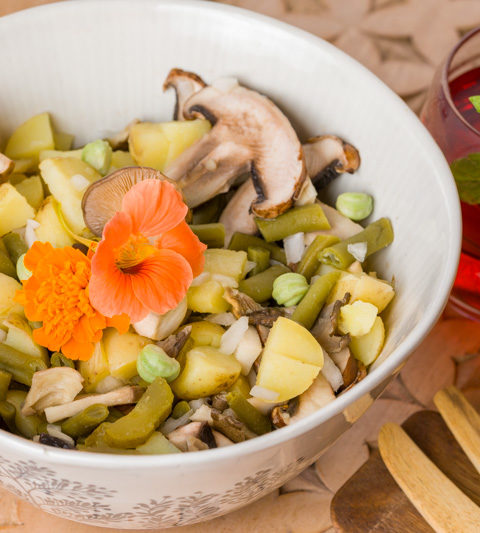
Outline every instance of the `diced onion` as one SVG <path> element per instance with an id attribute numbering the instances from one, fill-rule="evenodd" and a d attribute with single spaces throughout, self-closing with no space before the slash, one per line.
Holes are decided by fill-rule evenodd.
<path id="1" fill-rule="evenodd" d="M 248 326 L 248 328 L 244 333 L 234 353 L 235 358 L 238 360 L 242 367 L 242 375 L 248 375 L 254 362 L 259 356 L 263 348 L 261 341 L 256 328 L 252 326 Z"/>
<path id="2" fill-rule="evenodd" d="M 298 263 L 301 259 L 303 255 L 305 247 L 304 244 L 304 232 L 300 232 L 294 234 L 287 237 L 283 240 L 286 256 L 287 264 L 292 264 Z"/>
<path id="3" fill-rule="evenodd" d="M 347 249 L 347 250 L 355 259 L 361 263 L 365 260 L 367 252 L 367 243 L 365 242 L 357 242 L 359 243 L 348 244 Z"/>
<path id="4" fill-rule="evenodd" d="M 211 275 L 209 272 L 203 272 L 194 278 L 190 286 L 194 287 L 200 285 L 205 282 L 211 279 Z"/>
<path id="5" fill-rule="evenodd" d="M 250 392 L 251 396 L 269 402 L 275 402 L 279 395 L 279 393 L 263 387 L 255 385 Z"/>
<path id="6" fill-rule="evenodd" d="M 233 314 L 230 312 L 223 312 L 225 313 L 221 313 L 209 315 L 205 318 L 206 321 L 221 325 L 222 326 L 230 326 L 235 322 L 235 318 Z"/>
<path id="7" fill-rule="evenodd" d="M 35 229 L 39 227 L 40 225 L 38 222 L 32 219 L 27 219 L 25 230 L 25 241 L 29 249 L 37 239 L 36 232 L 35 234 Z"/>
<path id="8" fill-rule="evenodd" d="M 329 383 L 332 388 L 335 392 L 342 386 L 344 382 L 341 371 L 339 369 L 335 364 L 328 354 L 324 351 L 324 364 L 321 373 Z"/>
<path id="9" fill-rule="evenodd" d="M 90 184 L 90 182 L 86 177 L 81 174 L 74 174 L 70 179 L 72 185 L 77 191 L 81 192 L 85 190 Z"/>
<path id="10" fill-rule="evenodd" d="M 232 277 L 220 274 L 211 274 L 211 279 L 219 282 L 223 287 L 228 288 L 228 287 L 233 288 L 237 288 L 238 286 L 238 281 L 233 278 Z"/>
<path id="11" fill-rule="evenodd" d="M 207 400 L 204 398 L 200 398 L 198 399 L 192 400 L 188 402 L 191 408 L 191 409 L 195 411 L 199 409 L 204 405 L 206 404 Z"/>
<path id="12" fill-rule="evenodd" d="M 200 408 L 196 410 L 190 418 L 191 421 L 198 422 L 206 422 L 210 424 L 213 422 L 211 415 L 211 409 L 208 405 L 204 404 Z"/>
<path id="13" fill-rule="evenodd" d="M 222 335 L 220 348 L 220 352 L 226 355 L 230 355 L 234 353 L 238 346 L 241 340 L 248 328 L 248 317 L 242 316 L 233 323 L 226 332 Z"/>
<path id="14" fill-rule="evenodd" d="M 171 417 L 166 420 L 160 428 L 160 430 L 165 436 L 172 432 L 176 429 L 180 427 L 189 423 L 190 419 L 194 412 L 195 411 L 191 410 L 186 413 L 177 419 Z"/>

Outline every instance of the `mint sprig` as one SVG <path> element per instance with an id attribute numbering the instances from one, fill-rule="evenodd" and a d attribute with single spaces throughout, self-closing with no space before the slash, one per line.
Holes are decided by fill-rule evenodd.
<path id="1" fill-rule="evenodd" d="M 473 205 L 480 204 L 480 152 L 469 154 L 467 157 L 458 159 L 453 161 L 450 166 L 453 175 L 455 179 L 460 198 L 462 201 Z"/>
<path id="2" fill-rule="evenodd" d="M 469 100 L 472 104 L 477 112 L 480 113 L 480 95 L 475 95 L 470 97 L 469 96 Z"/>

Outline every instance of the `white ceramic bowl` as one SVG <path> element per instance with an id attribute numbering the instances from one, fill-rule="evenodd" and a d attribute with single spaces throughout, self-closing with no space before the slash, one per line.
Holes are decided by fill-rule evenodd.
<path id="1" fill-rule="evenodd" d="M 179 455 L 146 457 L 90 454 L 48 448 L 0 431 L 0 482 L 14 493 L 49 512 L 88 524 L 121 528 L 154 528 L 204 521 L 245 505 L 275 488 L 310 464 L 369 407 L 435 322 L 443 308 L 454 277 L 459 252 L 461 224 L 456 189 L 442 154 L 409 108 L 366 69 L 329 44 L 302 31 L 253 13 L 213 3 L 173 0 L 158 1 L 138 0 L 83 0 L 55 4 L 26 11 L 0 19 L 0 117 L 0 137 L 4 137 L 18 124 L 33 114 L 49 109 L 60 129 L 76 133 L 78 144 L 121 128 L 134 117 L 155 120 L 171 119 L 174 95 L 162 93 L 162 82 L 173 65 L 197 72 L 208 81 L 228 74 L 272 97 L 288 113 L 301 137 L 333 132 L 349 140 L 361 151 L 361 172 L 338 179 L 329 191 L 333 196 L 340 190 L 363 190 L 375 196 L 375 217 L 390 216 L 395 230 L 395 243 L 376 257 L 378 268 L 386 279 L 395 275 L 397 294 L 387 318 L 388 338 L 382 355 L 367 378 L 332 403 L 297 424 L 256 439 L 227 448 Z"/>

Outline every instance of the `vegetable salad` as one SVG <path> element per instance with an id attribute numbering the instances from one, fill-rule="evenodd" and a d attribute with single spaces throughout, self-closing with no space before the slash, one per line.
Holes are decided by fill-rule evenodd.
<path id="1" fill-rule="evenodd" d="M 393 243 L 393 229 L 387 217 L 360 224 L 374 212 L 374 198 L 361 190 L 342 193 L 333 207 L 321 202 L 322 190 L 345 172 L 354 173 L 361 163 L 356 147 L 333 135 L 319 135 L 302 144 L 287 118 L 271 100 L 227 77 L 208 85 L 196 74 L 173 68 L 164 85 L 177 93 L 173 121 L 158 123 L 135 120 L 115 136 L 72 149 L 74 136 L 54 129 L 49 113 L 33 116 L 11 134 L 0 157 L 0 427 L 44 445 L 95 452 L 139 454 L 163 454 L 196 451 L 231 445 L 282 428 L 318 410 L 364 378 L 384 346 L 385 333 L 382 313 L 395 296 L 393 285 L 369 270 L 369 257 Z"/>

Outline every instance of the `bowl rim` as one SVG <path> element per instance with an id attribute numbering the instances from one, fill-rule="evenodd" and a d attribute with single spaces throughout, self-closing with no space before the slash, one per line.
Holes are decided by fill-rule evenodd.
<path id="1" fill-rule="evenodd" d="M 226 461 L 273 448 L 307 432 L 338 414 L 351 404 L 373 389 L 389 376 L 398 372 L 408 357 L 433 327 L 443 311 L 456 274 L 461 249 L 461 215 L 458 194 L 447 163 L 440 149 L 417 117 L 405 102 L 364 66 L 328 42 L 310 33 L 273 18 L 238 7 L 201 0 L 136 0 L 136 7 L 162 10 L 223 12 L 227 16 L 245 19 L 253 23 L 276 29 L 306 43 L 323 49 L 329 56 L 349 69 L 370 80 L 372 87 L 387 98 L 395 112 L 402 115 L 410 129 L 410 133 L 438 170 L 446 210 L 445 214 L 452 220 L 449 248 L 451 252 L 444 262 L 443 273 L 435 293 L 427 306 L 421 319 L 399 346 L 395 347 L 390 356 L 355 386 L 322 408 L 294 424 L 256 438 L 230 446 L 194 452 L 178 454 L 137 456 L 58 449 L 42 445 L 0 429 L 0 452 L 5 445 L 33 459 L 47 460 L 51 463 L 74 467 L 83 466 L 98 467 L 104 469 L 145 469 L 155 467 L 185 467 L 213 461 Z M 15 18 L 33 21 L 40 9 L 44 14 L 54 16 L 56 12 L 90 8 L 95 5 L 117 9 L 123 5 L 131 5 L 131 0 L 109 0 L 108 4 L 102 0 L 70 0 L 62 2 L 33 7 L 0 18 L 0 28 Z"/>

